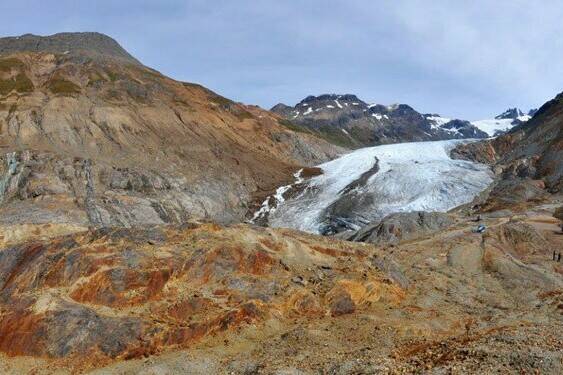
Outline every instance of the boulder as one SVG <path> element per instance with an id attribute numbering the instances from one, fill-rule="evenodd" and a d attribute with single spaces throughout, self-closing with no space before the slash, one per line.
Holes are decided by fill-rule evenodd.
<path id="1" fill-rule="evenodd" d="M 357 231 L 355 235 L 351 237 L 351 241 L 366 242 L 377 244 L 388 243 L 394 244 L 404 240 L 413 239 L 448 227 L 453 224 L 453 220 L 447 213 L 433 212 L 416 211 L 414 212 L 395 213 L 387 216 L 380 221 L 371 223 Z"/>

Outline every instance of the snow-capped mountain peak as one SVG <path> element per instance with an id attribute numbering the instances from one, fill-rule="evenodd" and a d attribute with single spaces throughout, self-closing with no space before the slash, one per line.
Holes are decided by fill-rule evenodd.
<path id="1" fill-rule="evenodd" d="M 527 121 L 530 120 L 537 110 L 533 109 L 526 114 L 518 108 L 510 108 L 501 114 L 496 116 L 492 119 L 480 120 L 471 122 L 474 126 L 487 133 L 491 137 L 495 137 L 508 131 L 515 126 Z"/>
<path id="2" fill-rule="evenodd" d="M 497 120 L 504 119 L 516 119 L 522 116 L 524 116 L 524 113 L 518 108 L 509 108 L 504 112 L 499 115 L 495 116 L 494 120 L 495 119 Z"/>

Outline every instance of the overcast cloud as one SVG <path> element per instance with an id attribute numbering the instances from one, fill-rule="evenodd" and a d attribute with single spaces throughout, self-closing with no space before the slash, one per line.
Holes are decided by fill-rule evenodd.
<path id="1" fill-rule="evenodd" d="M 30 33 L 44 35 L 65 31 L 99 31 L 112 36 L 142 62 L 176 79 L 200 83 L 232 99 L 268 108 L 279 102 L 294 104 L 309 94 L 334 93 L 354 93 L 366 101 L 387 104 L 398 102 L 409 104 L 419 111 L 472 120 L 491 117 L 510 106 L 526 109 L 539 106 L 563 90 L 563 3 L 559 1 L 431 1 L 399 0 L 388 1 L 348 0 L 249 0 L 73 1 L 69 0 L 17 1 L 0 0 L 0 35 L 9 36 Z"/>

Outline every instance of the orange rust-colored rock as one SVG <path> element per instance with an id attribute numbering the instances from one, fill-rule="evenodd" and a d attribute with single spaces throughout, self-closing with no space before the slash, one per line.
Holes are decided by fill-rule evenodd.
<path id="1" fill-rule="evenodd" d="M 225 228 L 212 224 L 197 224 L 184 227 L 150 227 L 139 229 L 100 229 L 55 238 L 41 243 L 23 244 L 0 251 L 0 351 L 10 355 L 29 355 L 48 358 L 75 358 L 79 361 L 95 358 L 100 361 L 119 358 L 127 359 L 150 355 L 172 347 L 186 347 L 204 338 L 252 323 L 259 324 L 269 318 L 288 319 L 293 317 L 322 316 L 330 309 L 331 299 L 323 296 L 336 285 L 351 295 L 355 303 L 364 307 L 368 301 L 381 300 L 382 290 L 373 283 L 385 281 L 385 275 L 360 260 L 367 254 L 362 245 L 351 244 L 347 245 L 327 239 L 311 243 L 311 236 L 283 229 L 284 236 L 279 238 L 279 231 L 241 226 Z M 288 288 L 297 273 L 310 281 L 306 287 Z M 299 245 L 303 253 L 297 254 L 286 244 L 288 239 Z M 309 266 L 310 272 L 292 260 L 297 255 Z M 337 282 L 338 269 L 346 270 L 346 281 Z M 367 284 L 360 280 L 367 274 L 371 277 Z M 326 264 L 334 264 L 335 269 L 327 268 Z M 362 257 L 349 257 L 358 254 Z"/>

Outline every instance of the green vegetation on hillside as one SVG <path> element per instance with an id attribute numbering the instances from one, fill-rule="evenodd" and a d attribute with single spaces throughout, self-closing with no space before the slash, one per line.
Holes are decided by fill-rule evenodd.
<path id="1" fill-rule="evenodd" d="M 20 93 L 28 93 L 33 91 L 34 86 L 30 79 L 23 73 L 20 73 L 16 76 L 11 78 L 5 79 L 0 79 L 0 95 L 6 95 L 13 91 Z"/>
<path id="2" fill-rule="evenodd" d="M 298 132 L 310 134 L 312 134 L 311 130 L 307 128 L 297 125 L 290 121 L 286 119 L 278 119 L 277 122 L 281 125 L 293 131 Z"/>
<path id="3" fill-rule="evenodd" d="M 106 79 L 100 74 L 96 72 L 93 72 L 89 74 L 89 77 L 87 86 L 91 87 L 106 82 Z"/>
<path id="4" fill-rule="evenodd" d="M 6 58 L 4 59 L 0 59 L 0 72 L 8 72 L 12 70 L 13 69 L 21 69 L 25 66 L 21 60 L 14 58 Z"/>
<path id="5" fill-rule="evenodd" d="M 47 88 L 53 93 L 59 95 L 68 96 L 80 93 L 81 91 L 80 87 L 74 83 L 70 81 L 60 77 L 55 77 L 47 82 Z"/>
<path id="6" fill-rule="evenodd" d="M 323 126 L 315 130 L 318 136 L 333 144 L 343 147 L 349 148 L 353 148 L 357 146 L 354 141 L 348 135 L 343 132 L 341 128 L 336 127 L 332 126 Z"/>

